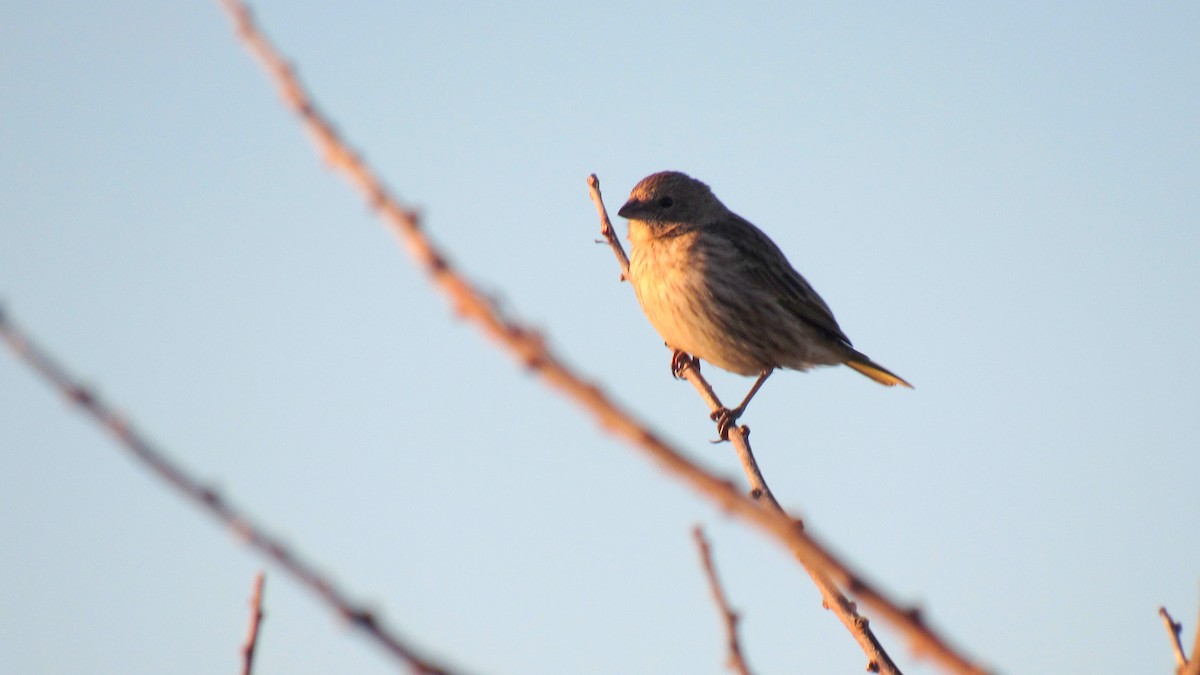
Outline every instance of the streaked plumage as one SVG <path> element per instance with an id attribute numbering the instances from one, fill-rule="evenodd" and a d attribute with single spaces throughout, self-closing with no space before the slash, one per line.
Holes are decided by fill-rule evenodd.
<path id="1" fill-rule="evenodd" d="M 636 185 L 618 215 L 629 219 L 630 279 L 647 318 L 670 347 L 741 375 L 761 375 L 757 387 L 774 368 L 805 370 L 814 366 L 845 364 L 884 385 L 911 385 L 853 348 L 827 305 L 787 260 L 783 253 L 761 230 L 725 207 L 705 184 L 682 173 L 670 171 L 650 175 Z M 741 412 L 748 398 L 733 416 Z"/>

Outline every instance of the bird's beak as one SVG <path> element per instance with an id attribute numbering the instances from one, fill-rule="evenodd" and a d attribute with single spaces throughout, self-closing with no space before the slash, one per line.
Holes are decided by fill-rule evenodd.
<path id="1" fill-rule="evenodd" d="M 630 198 L 618 211 L 618 216 L 628 219 L 632 219 L 643 210 L 644 204 L 639 200 Z"/>

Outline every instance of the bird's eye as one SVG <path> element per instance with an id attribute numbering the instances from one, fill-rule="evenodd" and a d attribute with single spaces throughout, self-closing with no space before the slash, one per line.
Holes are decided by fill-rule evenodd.
<path id="1" fill-rule="evenodd" d="M 664 196 L 659 199 L 657 203 L 660 207 L 664 208 L 668 208 L 672 207 L 674 202 L 672 198 L 668 196 Z"/>

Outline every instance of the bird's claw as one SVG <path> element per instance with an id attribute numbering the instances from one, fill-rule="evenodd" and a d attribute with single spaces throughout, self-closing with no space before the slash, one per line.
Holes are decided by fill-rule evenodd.
<path id="1" fill-rule="evenodd" d="M 681 350 L 675 349 L 673 353 L 671 361 L 671 368 L 672 376 L 676 379 L 682 379 L 682 372 L 689 367 L 695 367 L 698 371 L 699 367 L 699 361 L 689 354 Z"/>
<path id="2" fill-rule="evenodd" d="M 710 418 L 716 422 L 719 439 L 712 443 L 717 443 L 729 440 L 729 433 L 731 429 L 735 428 L 735 423 L 744 410 L 740 408 L 732 410 L 722 407 L 710 414 Z M 742 434 L 748 434 L 749 428 L 742 426 Z"/>

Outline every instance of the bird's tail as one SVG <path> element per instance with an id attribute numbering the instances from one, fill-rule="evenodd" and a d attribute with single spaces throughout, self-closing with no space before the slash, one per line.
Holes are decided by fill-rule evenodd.
<path id="1" fill-rule="evenodd" d="M 912 385 L 902 378 L 876 363 L 861 353 L 855 352 L 844 364 L 879 383 L 889 387 L 899 385 L 912 389 Z"/>

